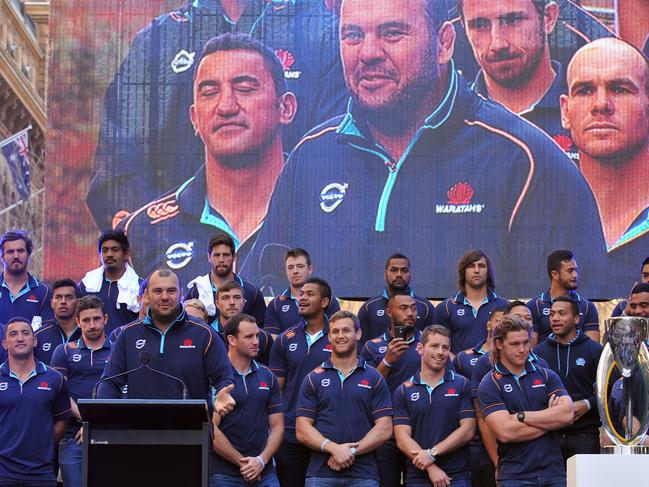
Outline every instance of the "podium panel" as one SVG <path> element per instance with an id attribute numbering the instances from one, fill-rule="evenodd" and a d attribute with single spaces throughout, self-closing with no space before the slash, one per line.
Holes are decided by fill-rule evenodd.
<path id="1" fill-rule="evenodd" d="M 567 463 L 567 487 L 594 487 L 635 486 L 646 485 L 645 475 L 649 470 L 649 455 L 610 455 L 602 454 L 598 455 L 588 454 L 571 456 Z"/>

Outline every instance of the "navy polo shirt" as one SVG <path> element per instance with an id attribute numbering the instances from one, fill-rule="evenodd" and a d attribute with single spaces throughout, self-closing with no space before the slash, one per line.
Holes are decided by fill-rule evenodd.
<path id="1" fill-rule="evenodd" d="M 297 406 L 296 415 L 314 420 L 314 427 L 325 437 L 338 444 L 358 442 L 372 429 L 379 418 L 393 415 L 390 393 L 383 376 L 375 369 L 367 365 L 363 359 L 359 359 L 357 367 L 345 378 L 328 360 L 307 375 L 301 386 Z M 346 477 L 378 479 L 378 471 L 374 452 L 356 456 L 353 466 L 339 472 L 332 470 L 326 465 L 330 455 L 312 449 L 306 477 Z"/>
<path id="2" fill-rule="evenodd" d="M 267 368 L 252 361 L 250 370 L 243 374 L 239 373 L 232 365 L 231 369 L 234 378 L 235 386 L 231 394 L 236 402 L 236 406 L 234 410 L 222 418 L 219 428 L 228 439 L 234 448 L 244 456 L 255 457 L 261 454 L 266 445 L 269 434 L 269 426 L 268 415 L 284 412 L 279 384 L 273 373 Z M 241 476 L 239 468 L 217 454 L 213 472 L 226 475 Z M 264 470 L 264 474 L 275 470 L 274 463 L 269 460 Z"/>
<path id="3" fill-rule="evenodd" d="M 421 356 L 416 349 L 421 337 L 421 331 L 415 328 L 415 333 L 408 342 L 409 348 L 401 355 L 397 361 L 393 363 L 387 378 L 387 384 L 392 393 L 404 382 L 418 371 L 421 365 Z M 389 331 L 386 331 L 383 335 L 365 343 L 359 356 L 364 359 L 369 366 L 376 367 L 380 364 L 386 355 L 389 342 L 393 339 Z"/>
<path id="4" fill-rule="evenodd" d="M 263 326 L 266 307 L 265 301 L 261 292 L 251 283 L 234 274 L 234 280 L 242 287 L 244 296 L 246 301 L 243 308 L 242 313 L 248 314 L 254 317 L 258 325 Z M 186 299 L 199 299 L 199 294 L 196 286 L 193 286 L 187 290 Z M 219 318 L 220 313 L 217 307 L 215 314 L 208 316 L 209 323 Z M 217 289 L 212 283 L 213 296 L 216 300 Z"/>
<path id="5" fill-rule="evenodd" d="M 37 360 L 35 369 L 27 380 L 23 383 L 10 371 L 8 362 L 4 362 L 0 367 L 0 443 L 0 479 L 7 480 L 55 481 L 53 461 L 54 455 L 54 423 L 68 419 L 70 415 L 70 398 L 66 381 L 60 373 Z"/>
<path id="6" fill-rule="evenodd" d="M 510 415 L 522 411 L 538 411 L 546 409 L 550 395 L 563 396 L 569 395 L 558 376 L 552 370 L 539 367 L 528 361 L 522 374 L 517 376 L 508 371 L 501 363 L 496 364 L 493 371 L 484 377 L 479 387 L 478 398 L 484 418 L 497 411 L 507 411 Z M 498 441 L 498 480 L 532 479 L 541 476 L 561 476 L 566 474 L 565 464 L 561 452 L 557 432 L 551 431 L 534 440 L 529 441 L 505 443 Z"/>
<path id="7" fill-rule="evenodd" d="M 76 402 L 80 399 L 88 399 L 92 397 L 92 391 L 96 384 L 100 380 L 106 364 L 110 358 L 111 348 L 109 340 L 105 340 L 102 346 L 96 350 L 90 349 L 81 337 L 77 340 L 58 346 L 54 352 L 51 363 L 51 367 L 59 371 L 67 380 L 70 396 Z M 74 436 L 82 424 L 73 417 L 65 434 Z"/>
<path id="8" fill-rule="evenodd" d="M 436 307 L 436 323 L 447 328 L 451 331 L 451 352 L 455 354 L 485 340 L 487 336 L 487 330 L 486 325 L 489 319 L 491 310 L 497 307 L 505 307 L 509 304 L 507 300 L 499 296 L 494 291 L 489 291 L 487 296 L 477 310 L 470 304 L 463 293 L 459 292 L 452 298 L 447 298 Z"/>
<path id="9" fill-rule="evenodd" d="M 562 380 L 573 401 L 588 400 L 591 409 L 572 424 L 563 428 L 560 432 L 571 433 L 597 433 L 600 425 L 595 392 L 595 386 L 598 364 L 603 349 L 602 345 L 583 334 L 581 330 L 577 330 L 577 336 L 567 344 L 563 345 L 556 341 L 555 335 L 551 334 L 546 340 L 535 347 L 535 353 L 546 360 L 550 367 Z"/>
<path id="10" fill-rule="evenodd" d="M 34 350 L 35 357 L 46 364 L 51 364 L 52 358 L 55 351 L 58 346 L 64 344 L 77 341 L 81 338 L 81 329 L 77 326 L 68 338 L 56 319 L 52 319 L 43 323 L 43 326 L 37 330 L 34 334 L 37 339 L 37 344 Z"/>
<path id="11" fill-rule="evenodd" d="M 141 365 L 140 354 L 145 351 L 150 354 L 150 367 L 179 378 L 185 382 L 189 399 L 210 399 L 210 385 L 218 390 L 233 383 L 230 367 L 223 341 L 212 328 L 187 316 L 183 308 L 180 313 L 164 334 L 153 324 L 150 315 L 125 326 L 114 344 L 110 360 L 105 369 L 103 378 L 137 368 Z M 128 397 L 132 399 L 180 399 L 182 395 L 182 388 L 177 382 L 145 369 L 102 383 L 98 389 L 98 398 L 121 398 L 121 387 L 128 384 Z"/>
<path id="12" fill-rule="evenodd" d="M 611 314 L 611 317 L 616 317 L 623 316 L 625 310 L 628 304 L 628 300 L 621 300 L 615 307 Z"/>
<path id="13" fill-rule="evenodd" d="M 394 426 L 403 425 L 411 427 L 413 439 L 424 449 L 431 448 L 446 438 L 459 427 L 461 419 L 475 419 L 475 412 L 470 395 L 470 385 L 468 379 L 447 369 L 439 382 L 431 386 L 421 381 L 420 370 L 394 392 Z M 470 479 L 470 449 L 468 443 L 458 449 L 437 457 L 435 464 L 454 480 Z M 412 463 L 408 462 L 406 477 L 406 485 L 431 485 L 427 473 L 416 468 Z"/>
<path id="14" fill-rule="evenodd" d="M 268 365 L 270 355 L 270 351 L 274 342 L 274 340 L 270 334 L 262 328 L 259 328 L 259 344 L 258 353 L 256 358 L 258 362 L 264 365 Z M 212 328 L 218 333 L 218 335 L 222 338 L 227 350 L 228 343 L 225 337 L 223 328 L 220 323 L 219 317 L 211 323 Z"/>
<path id="15" fill-rule="evenodd" d="M 269 302 L 265 312 L 264 323 L 264 329 L 270 333 L 277 335 L 298 323 L 301 318 L 298 307 L 297 300 L 292 294 L 290 288 L 284 290 L 280 295 L 275 297 Z M 325 314 L 328 318 L 341 309 L 338 300 L 333 296 L 330 303 L 325 312 Z"/>
<path id="16" fill-rule="evenodd" d="M 472 398 L 478 398 L 478 388 L 483 378 L 493 369 L 493 365 L 490 360 L 490 353 L 485 353 L 476 361 L 471 376 L 471 390 Z M 549 364 L 542 358 L 538 356 L 531 350 L 528 357 L 528 361 L 544 368 L 549 368 Z"/>
<path id="17" fill-rule="evenodd" d="M 108 321 L 105 326 L 105 332 L 107 336 L 117 327 L 130 323 L 138 319 L 139 313 L 128 310 L 126 304 L 117 302 L 119 291 L 117 281 L 111 281 L 104 276 L 101 287 L 99 291 L 95 293 L 91 293 L 87 291 L 84 283 L 81 280 L 78 285 L 81 296 L 85 296 L 89 294 L 94 294 L 103 302 L 108 319 Z M 140 285 L 143 279 L 139 278 L 138 283 Z"/>
<path id="18" fill-rule="evenodd" d="M 0 364 L 4 362 L 6 359 L 7 355 L 6 351 L 4 347 L 0 346 Z M 5 329 L 4 325 L 0 322 L 0 335 L 4 340 L 5 336 Z"/>
<path id="19" fill-rule="evenodd" d="M 389 329 L 391 324 L 390 320 L 385 311 L 389 297 L 386 289 L 383 294 L 366 301 L 361 307 L 358 313 L 358 317 L 361 324 L 362 334 L 361 340 L 363 343 L 381 335 Z M 409 294 L 415 299 L 417 307 L 417 320 L 415 325 L 418 329 L 423 330 L 427 326 L 434 324 L 435 320 L 435 307 L 427 300 L 415 295 L 411 289 Z"/>
<path id="20" fill-rule="evenodd" d="M 51 306 L 52 292 L 48 286 L 29 273 L 27 281 L 24 287 L 14 297 L 4 279 L 3 272 L 0 276 L 1 280 L 0 291 L 0 322 L 5 323 L 10 319 L 14 317 L 23 317 L 29 320 L 35 330 L 45 321 L 55 318 Z"/>
<path id="21" fill-rule="evenodd" d="M 286 406 L 285 419 L 285 435 L 290 441 L 297 442 L 295 435 L 295 410 L 301 385 L 306 375 L 331 357 L 331 345 L 328 339 L 328 325 L 312 340 L 305 332 L 306 322 L 302 322 L 279 335 L 273 344 L 269 362 L 269 369 L 279 378 L 285 378 L 285 383 L 283 393 L 284 402 Z"/>
<path id="22" fill-rule="evenodd" d="M 533 322 L 533 330 L 539 334 L 538 344 L 544 341 L 552 332 L 550 321 L 550 310 L 554 301 L 550 294 L 549 289 L 531 300 L 526 304 L 531 311 Z M 574 291 L 569 291 L 569 295 L 577 304 L 579 309 L 580 319 L 578 325 L 579 329 L 585 331 L 599 331 L 599 321 L 597 309 L 593 303 L 584 298 Z"/>

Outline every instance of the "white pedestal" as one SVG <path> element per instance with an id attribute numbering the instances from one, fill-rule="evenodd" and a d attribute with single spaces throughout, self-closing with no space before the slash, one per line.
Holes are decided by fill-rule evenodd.
<path id="1" fill-rule="evenodd" d="M 647 472 L 649 472 L 649 455 L 638 454 L 632 455 L 595 454 L 591 455 L 575 455 L 567 460 L 567 487 L 589 487 L 636 486 L 647 485 Z"/>

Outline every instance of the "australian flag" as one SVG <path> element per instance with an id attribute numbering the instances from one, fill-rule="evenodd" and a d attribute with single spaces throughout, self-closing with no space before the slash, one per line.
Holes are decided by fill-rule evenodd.
<path id="1" fill-rule="evenodd" d="M 29 128 L 28 128 L 0 143 L 0 149 L 10 169 L 16 189 L 23 200 L 29 199 L 30 193 L 30 178 L 29 149 L 28 134 Z"/>

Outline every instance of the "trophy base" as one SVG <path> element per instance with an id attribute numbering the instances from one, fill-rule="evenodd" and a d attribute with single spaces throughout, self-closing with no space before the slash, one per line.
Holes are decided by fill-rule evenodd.
<path id="1" fill-rule="evenodd" d="M 602 453 L 607 454 L 624 455 L 649 454 L 649 447 L 641 445 L 607 445 L 602 448 Z"/>

